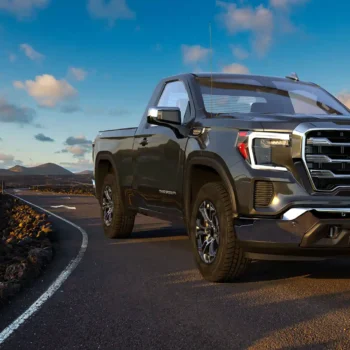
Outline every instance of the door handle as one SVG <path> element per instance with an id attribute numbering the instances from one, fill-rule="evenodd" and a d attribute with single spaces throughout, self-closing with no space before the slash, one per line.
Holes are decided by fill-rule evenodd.
<path id="1" fill-rule="evenodd" d="M 144 137 L 140 143 L 141 146 L 146 146 L 148 144 L 148 140 L 145 136 L 145 139 Z"/>

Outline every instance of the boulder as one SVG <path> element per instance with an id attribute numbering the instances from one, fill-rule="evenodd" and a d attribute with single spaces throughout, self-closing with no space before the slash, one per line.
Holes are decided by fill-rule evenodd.
<path id="1" fill-rule="evenodd" d="M 5 272 L 4 279 L 7 281 L 19 281 L 25 279 L 28 272 L 28 264 L 23 262 L 21 263 L 17 263 L 10 265 L 7 267 Z"/>
<path id="2" fill-rule="evenodd" d="M 28 259 L 32 264 L 36 265 L 43 266 L 50 262 L 52 259 L 52 249 L 48 247 L 44 248 L 35 248 L 30 250 L 28 254 Z"/>

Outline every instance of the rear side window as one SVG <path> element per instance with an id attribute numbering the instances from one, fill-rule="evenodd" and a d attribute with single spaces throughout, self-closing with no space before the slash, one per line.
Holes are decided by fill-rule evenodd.
<path id="1" fill-rule="evenodd" d="M 189 98 L 185 87 L 182 81 L 175 81 L 167 83 L 163 91 L 159 101 L 157 105 L 159 107 L 177 107 L 180 109 L 182 122 L 184 121 L 185 117 L 189 110 Z"/>

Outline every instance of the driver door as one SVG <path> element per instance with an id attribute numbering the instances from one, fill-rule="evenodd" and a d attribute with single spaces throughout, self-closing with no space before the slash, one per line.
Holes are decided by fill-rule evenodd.
<path id="1" fill-rule="evenodd" d="M 135 138 L 135 145 L 137 149 L 135 163 L 134 189 L 137 195 L 138 201 L 138 207 L 149 210 L 177 216 L 182 214 L 182 196 L 183 168 L 186 146 L 188 138 L 187 135 L 176 133 L 171 129 L 165 126 L 153 125 L 146 123 L 142 129 L 137 131 Z M 157 106 L 162 107 L 178 107 L 181 111 L 182 122 L 188 118 L 190 113 L 189 95 L 185 82 L 177 80 L 166 83 L 160 96 L 158 101 Z"/>

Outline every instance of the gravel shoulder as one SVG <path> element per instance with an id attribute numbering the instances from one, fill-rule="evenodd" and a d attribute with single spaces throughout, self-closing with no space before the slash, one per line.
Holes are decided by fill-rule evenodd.
<path id="1" fill-rule="evenodd" d="M 60 273 L 64 270 L 71 260 L 77 256 L 81 245 L 81 234 L 77 229 L 57 218 L 47 214 L 47 219 L 52 226 L 52 231 L 50 234 L 50 239 L 52 244 L 52 248 L 54 252 L 54 259 L 45 268 L 40 270 L 40 274 L 38 275 L 29 282 L 18 288 L 12 296 L 5 301 L 0 303 L 0 310 L 1 314 L 0 321 L 0 332 L 8 326 L 34 303 L 50 286 L 56 279 Z M 40 215 L 44 214 L 38 209 L 35 210 Z"/>
<path id="2" fill-rule="evenodd" d="M 82 185 L 76 184 L 78 185 L 58 185 L 38 186 L 34 186 L 30 187 L 30 190 L 35 192 L 46 193 L 53 193 L 69 195 L 78 195 L 93 196 L 94 194 L 92 186 L 88 185 Z"/>
<path id="3" fill-rule="evenodd" d="M 46 214 L 39 213 L 31 207 L 8 195 L 0 195 L 0 301 L 2 303 L 28 285 L 39 276 L 48 263 L 50 263 L 53 257 L 53 248 L 51 240 L 53 232 L 52 226 Z"/>

